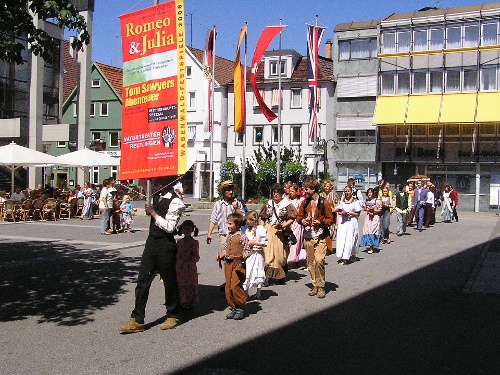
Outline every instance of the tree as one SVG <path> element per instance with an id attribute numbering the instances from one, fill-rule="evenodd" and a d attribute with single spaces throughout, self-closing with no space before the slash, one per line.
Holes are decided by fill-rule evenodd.
<path id="1" fill-rule="evenodd" d="M 0 6 L 0 60 L 23 64 L 22 51 L 27 48 L 18 38 L 26 38 L 30 52 L 47 60 L 51 59 L 58 50 L 58 41 L 53 39 L 47 32 L 35 26 L 33 17 L 38 17 L 38 19 L 51 22 L 62 29 L 76 30 L 77 35 L 72 42 L 72 47 L 79 50 L 90 42 L 90 37 L 84 17 L 79 14 L 75 5 L 69 0 L 52 0 L 48 1 L 38 0 L 6 0 Z"/>

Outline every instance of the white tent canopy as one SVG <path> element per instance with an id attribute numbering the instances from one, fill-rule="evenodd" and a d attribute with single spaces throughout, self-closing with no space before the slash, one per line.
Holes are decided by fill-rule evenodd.
<path id="1" fill-rule="evenodd" d="M 11 171 L 11 191 L 14 192 L 14 173 L 17 168 L 24 166 L 35 166 L 46 165 L 61 164 L 56 157 L 25 147 L 16 144 L 13 142 L 0 148 L 0 164 L 10 169 Z"/>
<path id="2" fill-rule="evenodd" d="M 63 165 L 86 168 L 90 167 L 111 166 L 120 166 L 120 158 L 112 157 L 111 156 L 85 148 L 80 150 L 58 156 L 56 164 Z"/>

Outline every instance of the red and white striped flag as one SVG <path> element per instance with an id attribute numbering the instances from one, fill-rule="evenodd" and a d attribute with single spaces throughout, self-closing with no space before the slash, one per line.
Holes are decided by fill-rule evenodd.
<path id="1" fill-rule="evenodd" d="M 318 60 L 319 48 L 323 34 L 325 29 L 317 26 L 307 25 L 307 39 L 308 61 L 308 78 L 310 94 L 309 111 L 309 138 L 313 141 L 319 140 L 319 130 L 317 114 L 319 105 L 318 84 L 319 73 Z"/>

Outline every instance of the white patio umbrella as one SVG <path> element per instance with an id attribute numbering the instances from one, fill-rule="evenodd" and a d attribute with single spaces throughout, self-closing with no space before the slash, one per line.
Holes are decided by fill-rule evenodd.
<path id="1" fill-rule="evenodd" d="M 30 166 L 51 165 L 58 164 L 57 158 L 53 156 L 25 147 L 16 144 L 13 142 L 0 148 L 0 164 L 11 170 L 11 192 L 14 192 L 14 174 L 15 170 L 23 166 Z"/>
<path id="2" fill-rule="evenodd" d="M 58 160 L 58 164 L 68 166 L 79 167 L 85 170 L 85 178 L 89 177 L 88 176 L 88 167 L 120 166 L 120 158 L 111 156 L 85 148 L 73 152 L 61 155 L 55 158 Z"/>

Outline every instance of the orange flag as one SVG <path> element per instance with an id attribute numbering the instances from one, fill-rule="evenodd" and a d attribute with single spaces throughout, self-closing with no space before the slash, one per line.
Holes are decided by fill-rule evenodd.
<path id="1" fill-rule="evenodd" d="M 234 72 L 234 130 L 236 133 L 240 133 L 244 132 L 245 128 L 245 120 L 246 104 L 245 106 L 246 83 L 244 78 L 244 74 L 242 66 L 240 59 L 240 47 L 244 37 L 245 39 L 245 55 L 246 53 L 246 46 L 247 24 L 241 30 L 239 37 L 236 53 L 236 58 Z"/>

